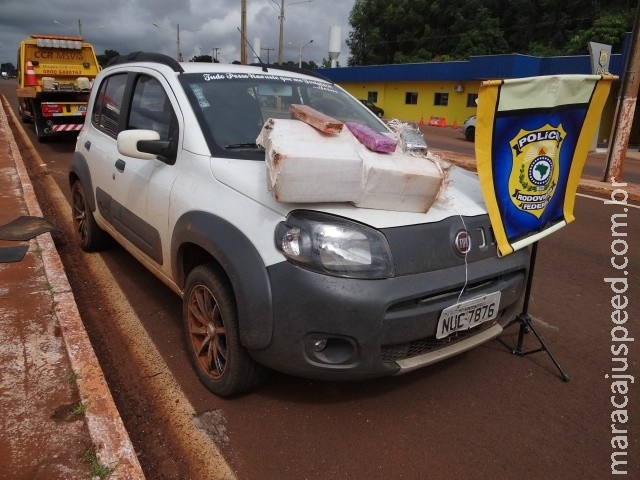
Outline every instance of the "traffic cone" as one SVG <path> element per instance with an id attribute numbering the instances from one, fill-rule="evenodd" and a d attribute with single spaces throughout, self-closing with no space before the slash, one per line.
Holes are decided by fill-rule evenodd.
<path id="1" fill-rule="evenodd" d="M 419 122 L 419 125 L 423 126 L 424 124 L 424 119 L 422 115 Z"/>
<path id="2" fill-rule="evenodd" d="M 28 86 L 37 86 L 38 84 L 37 78 L 31 61 L 29 60 L 27 63 L 25 81 L 25 85 Z"/>
<path id="3" fill-rule="evenodd" d="M 459 127 L 457 123 L 457 118 L 455 118 L 452 126 L 453 129 L 458 129 Z"/>

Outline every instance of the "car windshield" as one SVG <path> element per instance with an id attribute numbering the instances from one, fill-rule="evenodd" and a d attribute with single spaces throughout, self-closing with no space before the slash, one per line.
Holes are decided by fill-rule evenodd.
<path id="1" fill-rule="evenodd" d="M 281 76 L 276 73 L 250 74 L 224 73 L 182 74 L 180 80 L 188 96 L 212 152 L 216 155 L 239 158 L 264 159 L 264 151 L 255 143 L 263 124 L 270 118 L 290 119 L 289 105 L 294 104 L 307 105 L 325 114 L 343 122 L 355 122 L 366 125 L 378 132 L 385 131 L 385 126 L 360 102 L 347 94 L 335 85 L 320 79 Z"/>

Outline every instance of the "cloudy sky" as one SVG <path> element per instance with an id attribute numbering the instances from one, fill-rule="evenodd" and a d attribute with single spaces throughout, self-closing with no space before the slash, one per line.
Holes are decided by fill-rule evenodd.
<path id="1" fill-rule="evenodd" d="M 241 0 L 0 0 L 0 63 L 10 62 L 15 65 L 18 42 L 32 33 L 42 33 L 64 35 L 77 35 L 80 27 L 83 37 L 94 45 L 97 55 L 108 49 L 117 51 L 122 54 L 140 50 L 164 53 L 175 58 L 177 53 L 177 29 L 180 28 L 180 49 L 186 61 L 196 55 L 215 55 L 224 64 L 240 59 Z M 298 62 L 302 44 L 303 61 L 315 61 L 319 66 L 324 58 L 328 58 L 329 29 L 333 26 L 341 26 L 342 50 L 337 62 L 346 67 L 348 56 L 348 48 L 345 43 L 349 29 L 348 17 L 355 0 L 289 0 L 284 3 L 283 59 Z M 247 38 L 253 47 L 255 38 L 259 38 L 262 60 L 275 62 L 278 58 L 280 0 L 247 0 Z M 247 48 L 248 60 L 252 60 L 251 48 Z"/>

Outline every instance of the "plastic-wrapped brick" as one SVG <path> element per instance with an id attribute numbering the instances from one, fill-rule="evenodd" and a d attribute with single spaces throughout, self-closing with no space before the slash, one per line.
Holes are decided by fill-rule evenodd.
<path id="1" fill-rule="evenodd" d="M 289 108 L 290 113 L 298 119 L 312 126 L 323 133 L 331 134 L 340 133 L 342 130 L 344 124 L 336 119 L 318 111 L 307 105 L 295 104 L 291 104 Z"/>
<path id="2" fill-rule="evenodd" d="M 397 145 L 397 141 L 364 125 L 352 122 L 347 122 L 345 125 L 359 141 L 369 149 L 375 152 L 387 153 L 391 153 L 395 151 Z"/>

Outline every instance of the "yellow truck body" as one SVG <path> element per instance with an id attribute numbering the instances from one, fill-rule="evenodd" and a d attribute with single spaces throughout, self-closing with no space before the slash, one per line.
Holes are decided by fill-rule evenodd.
<path id="1" fill-rule="evenodd" d="M 17 94 L 19 105 L 19 113 L 23 122 L 33 122 L 37 137 L 41 141 L 47 138 L 79 131 L 84 123 L 88 98 L 94 80 L 100 69 L 93 46 L 79 37 L 34 34 L 19 43 L 17 59 L 18 67 L 18 83 Z"/>

